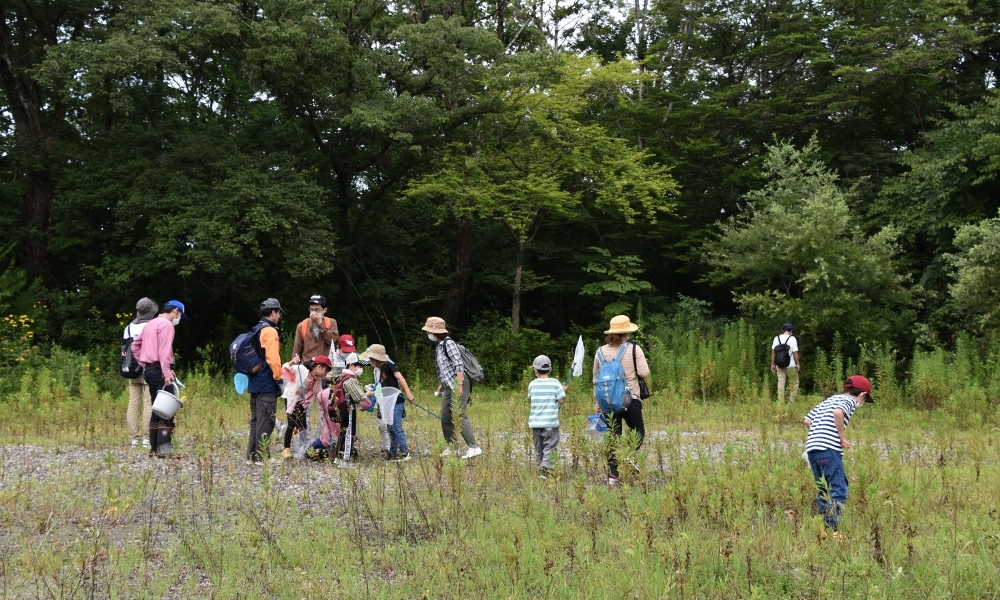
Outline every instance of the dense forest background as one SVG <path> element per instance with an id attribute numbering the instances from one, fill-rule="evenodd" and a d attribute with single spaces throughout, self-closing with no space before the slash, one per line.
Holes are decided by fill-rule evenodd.
<path id="1" fill-rule="evenodd" d="M 0 367 L 10 369 L 56 352 L 110 357 L 139 297 L 183 300 L 192 318 L 177 335 L 181 360 L 222 365 L 227 341 L 256 321 L 256 307 L 268 295 L 281 299 L 291 323 L 305 317 L 308 296 L 324 293 L 342 330 L 383 342 L 399 357 L 424 351 L 424 318 L 439 314 L 486 353 L 508 358 L 584 332 L 597 334 L 609 315 L 624 311 L 644 323 L 696 328 L 742 318 L 765 333 L 793 320 L 804 346 L 857 357 L 864 343 L 890 343 L 901 361 L 918 350 L 953 349 L 960 331 L 987 340 L 998 326 L 1000 270 L 1000 97 L 995 90 L 1000 54 L 1000 3 L 990 0 L 692 0 L 686 1 L 374 0 L 11 0 L 0 3 L 0 254 Z"/>

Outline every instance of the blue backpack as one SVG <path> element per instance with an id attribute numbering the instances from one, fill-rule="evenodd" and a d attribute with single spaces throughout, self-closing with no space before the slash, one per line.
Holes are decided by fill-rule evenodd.
<path id="1" fill-rule="evenodd" d="M 617 414 L 628 409 L 632 401 L 632 397 L 627 388 L 625 375 L 621 363 L 627 345 L 623 344 L 614 360 L 609 361 L 604 358 L 603 352 L 599 349 L 597 355 L 600 364 L 595 383 L 595 397 L 602 414 Z"/>
<path id="2" fill-rule="evenodd" d="M 266 361 L 259 340 L 259 333 L 265 327 L 271 326 L 262 320 L 247 333 L 241 334 L 234 339 L 229 348 L 231 363 L 237 372 L 247 375 L 254 375 L 263 367 Z"/>

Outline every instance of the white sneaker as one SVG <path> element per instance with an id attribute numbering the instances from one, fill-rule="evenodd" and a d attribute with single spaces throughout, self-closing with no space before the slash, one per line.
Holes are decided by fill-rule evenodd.
<path id="1" fill-rule="evenodd" d="M 483 452 L 481 448 L 477 446 L 473 446 L 468 448 L 467 452 L 462 456 L 462 459 L 469 459 L 481 455 Z"/>
<path id="2" fill-rule="evenodd" d="M 148 439 L 143 439 L 141 443 L 142 447 L 147 450 L 151 448 L 150 443 Z"/>
<path id="3" fill-rule="evenodd" d="M 450 447 L 446 447 L 441 453 L 440 456 L 442 457 L 446 457 L 450 456 L 454 453 L 453 452 Z"/>
<path id="4" fill-rule="evenodd" d="M 134 449 L 138 448 L 141 442 L 137 439 L 132 439 L 130 448 Z"/>

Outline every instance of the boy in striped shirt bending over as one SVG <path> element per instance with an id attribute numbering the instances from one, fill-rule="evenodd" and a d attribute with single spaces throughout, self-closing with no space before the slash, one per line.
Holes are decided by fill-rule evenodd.
<path id="1" fill-rule="evenodd" d="M 536 457 L 540 478 L 544 479 L 548 476 L 560 437 L 559 426 L 559 409 L 565 400 L 565 393 L 568 388 L 555 379 L 548 376 L 551 371 L 551 362 L 546 355 L 538 355 L 533 362 L 533 367 L 536 377 L 528 386 L 528 395 L 530 402 L 530 408 L 528 424 L 532 431 Z"/>
<path id="2" fill-rule="evenodd" d="M 818 487 L 817 504 L 818 511 L 823 514 L 826 527 L 834 530 L 834 537 L 838 537 L 837 531 L 839 518 L 842 508 L 848 497 L 848 485 L 843 463 L 843 449 L 851 447 L 847 440 L 845 430 L 854 411 L 867 401 L 874 402 L 870 397 L 871 383 L 865 376 L 854 375 L 846 379 L 843 392 L 826 399 L 807 414 L 804 419 L 808 432 L 806 443 L 807 458 Z"/>

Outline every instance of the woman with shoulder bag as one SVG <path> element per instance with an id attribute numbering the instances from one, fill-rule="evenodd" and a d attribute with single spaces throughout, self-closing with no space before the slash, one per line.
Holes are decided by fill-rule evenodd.
<path id="1" fill-rule="evenodd" d="M 623 353 L 621 365 L 632 400 L 628 408 L 609 418 L 610 425 L 609 434 L 615 436 L 621 436 L 623 429 L 623 423 L 638 434 L 638 447 L 642 444 L 645 432 L 642 410 L 642 400 L 649 396 L 644 379 L 649 378 L 650 372 L 643 350 L 633 342 L 631 349 Z M 605 362 L 615 360 L 623 346 L 629 342 L 629 335 L 638 330 L 638 325 L 631 323 L 627 316 L 619 315 L 611 319 L 609 328 L 606 332 L 605 344 L 598 349 L 598 354 L 603 357 Z M 616 485 L 620 480 L 617 457 L 611 452 L 608 457 L 609 475 L 608 485 Z M 593 378 L 595 382 L 602 362 L 599 356 L 595 355 L 593 370 Z"/>

